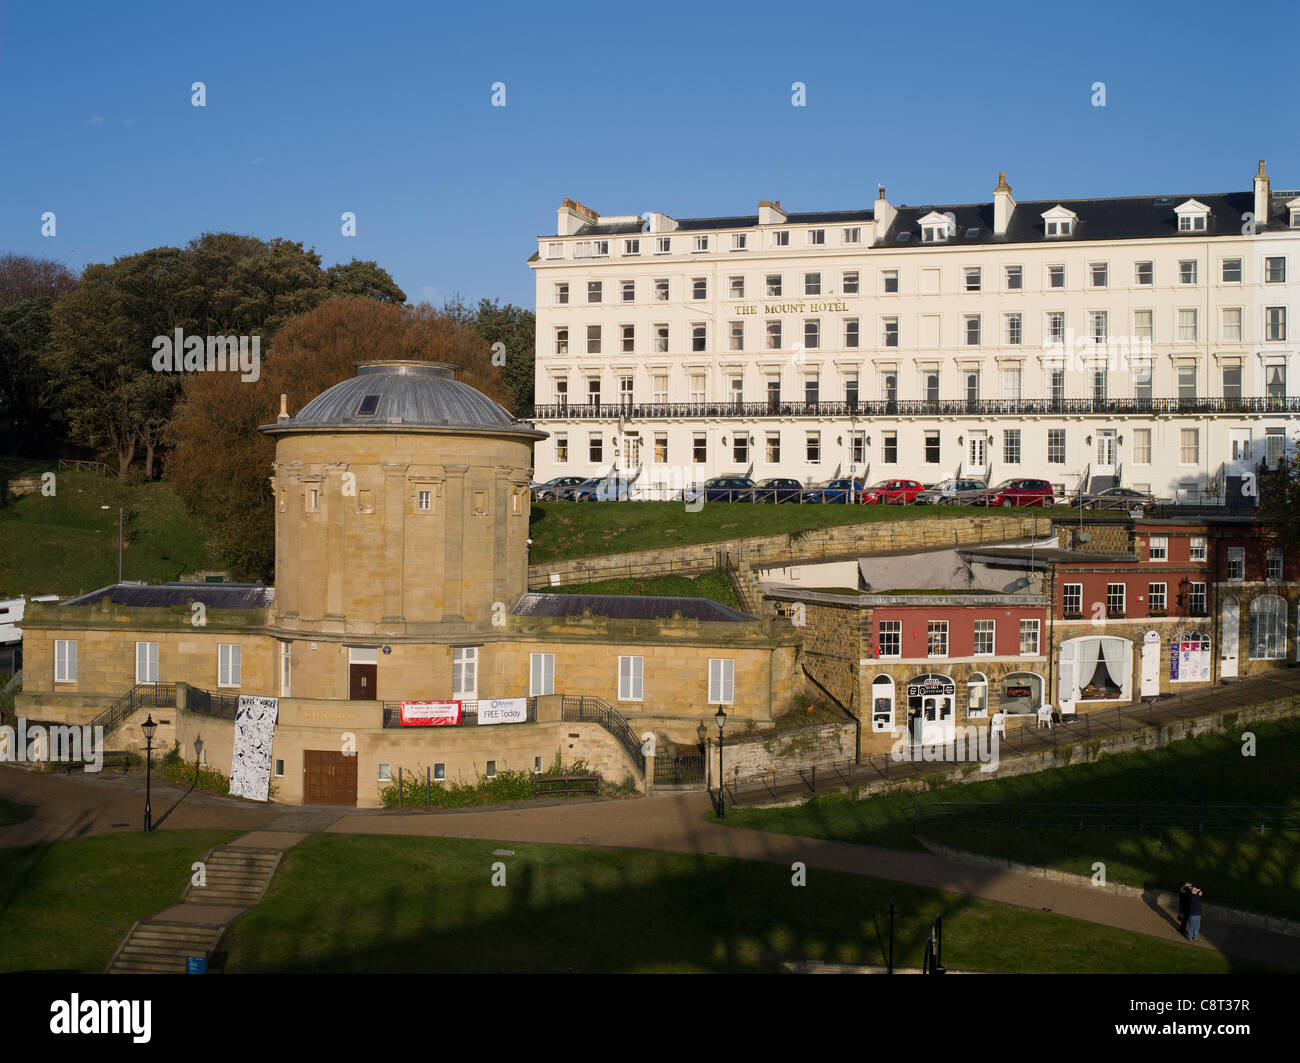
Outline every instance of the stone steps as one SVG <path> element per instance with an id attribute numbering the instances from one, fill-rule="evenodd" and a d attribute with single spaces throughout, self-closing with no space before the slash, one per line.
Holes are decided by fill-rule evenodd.
<path id="1" fill-rule="evenodd" d="M 277 868 L 281 855 L 280 851 L 226 846 L 212 851 L 205 861 L 205 885 L 197 886 L 192 883 L 188 886 L 182 899 L 186 903 L 251 907 L 260 900 Z"/>
<path id="2" fill-rule="evenodd" d="M 214 949 L 225 926 L 203 927 L 183 924 L 156 922 L 141 922 L 135 927 L 109 966 L 107 974 L 143 973 L 186 973 L 188 956 L 205 956 Z"/>

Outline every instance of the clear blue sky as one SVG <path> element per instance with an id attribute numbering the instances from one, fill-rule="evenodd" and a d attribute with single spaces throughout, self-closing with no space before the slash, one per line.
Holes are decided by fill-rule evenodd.
<path id="1" fill-rule="evenodd" d="M 697 216 L 753 212 L 760 198 L 778 199 L 791 211 L 870 206 L 879 180 L 895 204 L 988 200 L 1002 169 L 1019 198 L 1247 190 L 1258 158 L 1267 158 L 1275 188 L 1300 188 L 1300 145 L 1289 117 L 1298 85 L 1292 4 L 965 3 L 676 4 L 357 3 L 45 3 L 0 3 L 0 249 L 57 258 L 76 267 L 219 230 L 301 240 L 330 263 L 356 256 L 385 265 L 412 300 L 490 296 L 532 307 L 534 286 L 525 262 L 566 194 L 604 213 Z M 339 215 L 356 211 L 358 236 L 341 236 Z M 40 215 L 57 214 L 57 237 L 41 238 Z M 194 81 L 207 83 L 207 107 L 190 106 Z M 491 107 L 491 84 L 505 82 L 507 107 Z M 790 106 L 794 81 L 807 85 L 807 107 Z M 1090 105 L 1094 81 L 1106 82 L 1107 107 Z"/>

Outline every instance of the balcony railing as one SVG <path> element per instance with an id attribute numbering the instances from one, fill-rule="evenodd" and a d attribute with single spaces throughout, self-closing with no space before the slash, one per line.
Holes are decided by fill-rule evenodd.
<path id="1" fill-rule="evenodd" d="M 756 402 L 615 403 L 583 405 L 572 403 L 534 405 L 529 416 L 533 419 L 658 420 L 686 418 L 761 418 L 765 417 L 864 418 L 933 416 L 1140 415 L 1300 414 L 1300 397 L 1260 397 L 1235 399 L 1214 398 L 1190 399 L 1040 399 L 922 400 L 800 401 L 768 400 Z"/>

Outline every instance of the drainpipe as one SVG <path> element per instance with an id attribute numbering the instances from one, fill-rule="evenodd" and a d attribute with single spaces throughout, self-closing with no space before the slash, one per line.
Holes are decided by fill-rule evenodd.
<path id="1" fill-rule="evenodd" d="M 1055 641 L 1054 636 L 1055 605 L 1054 590 L 1056 570 L 1056 562 L 1049 559 L 1048 566 L 1049 579 L 1048 592 L 1049 628 L 1047 676 L 1048 674 L 1048 688 L 1044 695 L 1050 695 L 1052 700 L 1049 704 L 1054 703 L 1056 699 L 1054 680 Z"/>

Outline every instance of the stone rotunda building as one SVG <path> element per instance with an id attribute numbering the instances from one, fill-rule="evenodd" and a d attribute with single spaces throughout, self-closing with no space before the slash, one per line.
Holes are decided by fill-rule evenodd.
<path id="1" fill-rule="evenodd" d="M 373 805 L 398 768 L 446 779 L 551 765 L 556 753 L 597 763 L 607 777 L 639 776 L 638 742 L 646 731 L 689 743 L 721 703 L 733 718 L 764 723 L 792 705 L 799 634 L 783 618 L 756 619 L 705 599 L 531 593 L 527 585 L 532 447 L 544 434 L 456 378 L 450 365 L 416 361 L 359 362 L 356 375 L 260 429 L 277 442 L 271 483 L 275 510 L 276 585 L 185 583 L 112 585 L 62 603 L 34 606 L 25 622 L 26 672 L 17 711 L 30 720 L 107 724 L 109 749 L 139 745 L 139 723 L 148 711 L 162 723 L 156 741 L 229 771 L 238 694 L 276 698 L 273 798 L 287 801 Z M 458 726 L 410 726 L 402 702 L 459 702 Z M 478 706 L 491 699 L 525 699 L 527 721 L 484 727 Z"/>

